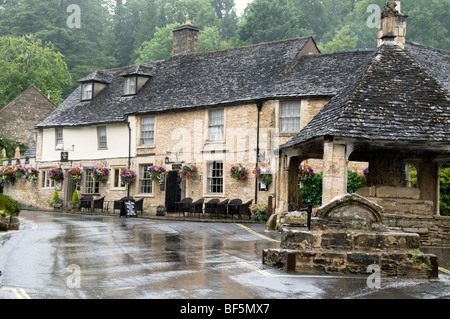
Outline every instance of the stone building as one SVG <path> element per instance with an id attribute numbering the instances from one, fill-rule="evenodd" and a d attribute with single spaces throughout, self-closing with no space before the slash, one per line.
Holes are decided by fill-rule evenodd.
<path id="1" fill-rule="evenodd" d="M 441 165 L 450 162 L 450 110 L 448 89 L 449 85 L 449 53 L 409 43 L 401 38 L 404 32 L 398 32 L 397 23 L 404 24 L 404 17 L 388 0 L 380 24 L 381 42 L 378 48 L 353 76 L 349 84 L 326 105 L 296 137 L 281 147 L 279 182 L 277 191 L 279 212 L 294 208 L 297 189 L 295 185 L 298 164 L 309 157 L 323 159 L 323 203 L 329 203 L 334 197 L 347 193 L 347 165 L 349 161 L 363 161 L 369 163 L 368 187 L 358 192 L 384 207 L 389 226 L 405 231 L 421 233 L 423 242 L 430 244 L 450 244 L 449 227 L 450 218 L 439 216 L 439 173 Z M 418 171 L 418 188 L 410 188 L 407 184 L 407 165 L 414 165 Z"/>
<path id="2" fill-rule="evenodd" d="M 55 104 L 44 95 L 34 86 L 30 86 L 16 98 L 1 109 L 0 110 L 0 118 L 2 125 L 0 130 L 0 134 L 4 137 L 24 144 L 30 146 L 34 143 L 37 132 L 35 127 L 38 124 L 50 115 L 57 107 Z"/>

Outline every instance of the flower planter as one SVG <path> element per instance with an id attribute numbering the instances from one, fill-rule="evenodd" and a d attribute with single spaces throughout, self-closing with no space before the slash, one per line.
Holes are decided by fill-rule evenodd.
<path id="1" fill-rule="evenodd" d="M 285 224 L 295 226 L 306 226 L 307 222 L 307 219 L 299 218 L 288 218 L 285 220 Z"/>

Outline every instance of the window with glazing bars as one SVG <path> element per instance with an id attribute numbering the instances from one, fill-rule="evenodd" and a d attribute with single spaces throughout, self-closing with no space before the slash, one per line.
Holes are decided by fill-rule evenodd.
<path id="1" fill-rule="evenodd" d="M 219 141 L 223 140 L 224 136 L 224 110 L 222 109 L 220 110 L 213 110 L 209 111 L 209 140 L 212 141 Z"/>
<path id="2" fill-rule="evenodd" d="M 149 171 L 147 170 L 153 165 L 140 165 L 139 184 L 139 193 L 142 194 L 152 194 L 152 182 Z"/>
<path id="3" fill-rule="evenodd" d="M 281 103 L 280 112 L 280 126 L 281 132 L 300 132 L 300 124 L 301 106 L 301 102 L 285 102 Z"/>
<path id="4" fill-rule="evenodd" d="M 127 95 L 132 95 L 136 94 L 136 79 L 138 79 L 134 76 L 130 77 L 125 78 L 124 89 L 124 94 Z"/>
<path id="5" fill-rule="evenodd" d="M 93 95 L 93 83 L 87 83 L 82 85 L 82 100 L 91 100 Z"/>
<path id="6" fill-rule="evenodd" d="M 107 147 L 107 139 L 106 130 L 106 126 L 99 126 L 101 127 L 97 127 L 98 144 L 98 148 L 101 149 L 106 149 Z"/>
<path id="7" fill-rule="evenodd" d="M 100 192 L 100 182 L 98 182 L 94 181 L 93 176 L 93 170 L 91 169 L 85 169 L 84 172 L 84 193 L 87 194 L 99 194 Z"/>
<path id="8" fill-rule="evenodd" d="M 155 121 L 154 117 L 143 117 L 145 118 L 141 118 L 141 125 L 140 144 L 143 145 L 147 145 L 151 146 L 154 145 L 154 139 Z"/>
<path id="9" fill-rule="evenodd" d="M 207 185 L 209 195 L 210 194 L 223 194 L 223 163 L 221 162 L 213 162 L 208 164 Z"/>
<path id="10" fill-rule="evenodd" d="M 55 131 L 55 148 L 58 150 L 62 150 L 63 148 L 63 129 L 61 128 L 56 128 Z"/>

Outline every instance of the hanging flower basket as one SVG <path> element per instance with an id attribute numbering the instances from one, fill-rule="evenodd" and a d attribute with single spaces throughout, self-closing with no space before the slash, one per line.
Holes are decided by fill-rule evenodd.
<path id="1" fill-rule="evenodd" d="M 82 173 L 81 169 L 78 167 L 74 167 L 76 168 L 72 168 L 68 171 L 68 175 L 71 180 L 75 183 L 77 184 L 81 181 Z"/>
<path id="2" fill-rule="evenodd" d="M 249 175 L 248 169 L 247 169 L 241 165 L 243 164 L 236 164 L 238 165 L 233 165 L 230 170 L 231 177 L 237 181 L 243 181 L 248 179 L 248 173 Z"/>
<path id="3" fill-rule="evenodd" d="M 100 166 L 96 166 L 93 171 L 93 177 L 94 181 L 99 182 L 107 182 L 108 180 L 109 173 L 109 169 Z"/>
<path id="4" fill-rule="evenodd" d="M 149 168 L 148 171 L 151 179 L 157 181 L 159 185 L 164 185 L 165 181 L 165 177 L 166 171 L 163 167 L 157 166 L 154 165 Z"/>
<path id="5" fill-rule="evenodd" d="M 195 179 L 197 174 L 197 168 L 193 165 L 189 163 L 190 164 L 184 164 L 180 169 L 178 173 L 180 178 L 188 180 L 193 179 Z"/>
<path id="6" fill-rule="evenodd" d="M 301 164 L 299 167 L 299 177 L 302 181 L 306 181 L 309 178 L 315 174 L 315 173 L 311 166 L 305 164 Z"/>
<path id="7" fill-rule="evenodd" d="M 63 181 L 64 177 L 64 174 L 62 170 L 58 168 L 54 168 L 49 171 L 49 179 L 56 182 L 59 182 Z"/>
<path id="8" fill-rule="evenodd" d="M 26 176 L 26 169 L 20 164 L 16 164 L 14 168 L 14 175 L 16 180 L 20 180 L 22 177 Z"/>
<path id="9" fill-rule="evenodd" d="M 122 170 L 120 175 L 122 179 L 123 182 L 129 185 L 131 185 L 136 179 L 136 173 L 132 170 L 128 168 Z"/>
<path id="10" fill-rule="evenodd" d="M 38 176 L 39 176 L 39 172 L 36 168 L 30 167 L 29 166 L 26 170 L 26 179 L 31 182 L 37 182 Z"/>
<path id="11" fill-rule="evenodd" d="M 272 173 L 270 168 L 262 164 L 260 168 L 256 168 L 253 170 L 253 174 L 254 174 L 256 178 L 261 184 L 268 185 L 272 182 Z"/>

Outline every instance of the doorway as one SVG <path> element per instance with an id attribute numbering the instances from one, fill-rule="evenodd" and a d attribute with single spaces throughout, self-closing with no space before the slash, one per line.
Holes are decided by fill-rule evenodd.
<path id="1" fill-rule="evenodd" d="M 177 212 L 177 207 L 176 203 L 182 200 L 183 182 L 179 179 L 178 175 L 178 171 L 171 171 L 167 173 L 166 188 L 166 193 L 165 204 L 167 212 Z"/>

